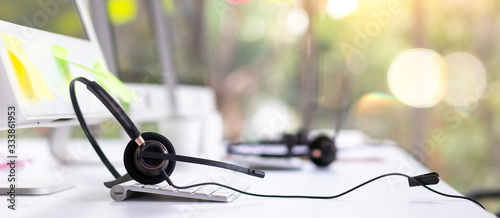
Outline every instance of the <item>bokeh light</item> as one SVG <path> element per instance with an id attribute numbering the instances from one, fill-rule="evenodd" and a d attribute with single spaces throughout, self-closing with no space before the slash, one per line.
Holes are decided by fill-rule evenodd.
<path id="1" fill-rule="evenodd" d="M 304 9 L 300 8 L 294 8 L 286 15 L 285 24 L 286 29 L 292 34 L 295 35 L 301 35 L 305 33 L 306 32 L 309 25 L 309 20 L 307 12 Z"/>
<path id="2" fill-rule="evenodd" d="M 446 88 L 446 64 L 443 58 L 435 51 L 427 49 L 409 49 L 399 54 L 393 61 L 390 66 L 388 74 L 388 85 L 393 95 L 400 101 L 410 106 L 420 108 L 432 107 L 438 103 L 443 99 Z"/>
<path id="3" fill-rule="evenodd" d="M 350 13 L 357 9 L 359 3 L 358 0 L 329 0 L 327 4 L 326 11 L 328 15 L 334 19 L 341 19 L 343 18 Z"/>
<path id="4" fill-rule="evenodd" d="M 393 96 L 381 93 L 370 93 L 363 96 L 357 103 L 352 112 L 354 112 L 356 128 L 363 131 L 365 133 L 374 138 L 387 138 L 396 130 L 405 125 L 408 118 L 405 112 L 407 111 L 407 107 L 396 100 Z"/>
<path id="5" fill-rule="evenodd" d="M 471 116 L 471 112 L 469 110 L 462 108 L 457 108 L 455 109 L 454 110 L 455 114 L 456 114 L 462 118 L 463 119 L 467 119 Z"/>
<path id="6" fill-rule="evenodd" d="M 485 66 L 474 56 L 468 53 L 462 52 L 458 52 L 445 56 L 445 62 L 447 63 L 448 71 L 447 81 L 448 85 L 446 93 L 443 100 L 447 103 L 454 106 L 461 107 L 467 106 L 479 100 L 483 94 L 485 90 L 487 82 Z"/>
<path id="7" fill-rule="evenodd" d="M 243 137 L 252 141 L 266 139 L 280 139 L 283 133 L 291 133 L 297 131 L 300 123 L 299 118 L 293 108 L 287 105 L 283 100 L 269 96 L 254 96 L 250 102 L 248 111 L 247 112 L 249 118 L 245 124 Z"/>
<path id="8" fill-rule="evenodd" d="M 129 22 L 133 20 L 137 17 L 138 10 L 137 8 L 137 4 L 136 0 L 112 0 L 108 1 L 108 12 L 110 19 L 111 22 L 115 25 L 121 25 Z"/>

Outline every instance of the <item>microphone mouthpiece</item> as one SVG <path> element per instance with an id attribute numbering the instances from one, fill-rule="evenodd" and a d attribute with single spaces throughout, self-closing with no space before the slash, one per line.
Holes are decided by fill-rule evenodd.
<path id="1" fill-rule="evenodd" d="M 248 173 L 247 174 L 261 178 L 264 178 L 265 177 L 265 173 L 266 172 L 257 170 L 249 169 L 248 169 Z"/>

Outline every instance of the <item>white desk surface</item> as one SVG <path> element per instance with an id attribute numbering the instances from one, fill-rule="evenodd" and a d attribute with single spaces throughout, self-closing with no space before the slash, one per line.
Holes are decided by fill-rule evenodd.
<path id="1" fill-rule="evenodd" d="M 421 187 L 409 187 L 406 178 L 386 178 L 375 182 L 337 199 L 326 200 L 261 198 L 243 195 L 231 203 L 217 203 L 149 195 L 142 195 L 117 203 L 110 198 L 109 191 L 102 183 L 113 178 L 103 165 L 97 165 L 72 166 L 78 183 L 75 188 L 45 196 L 17 196 L 17 211 L 7 209 L 6 195 L 0 195 L 1 202 L 0 213 L 3 217 L 135 217 L 308 217 L 474 217 L 495 217 L 490 213 L 485 211 L 473 203 L 465 200 L 447 198 L 433 193 Z M 307 162 L 303 170 L 287 170 L 283 171 L 267 170 L 265 179 L 254 178 L 235 174 L 228 171 L 196 166 L 184 167 L 183 172 L 172 175 L 175 183 L 175 176 L 185 173 L 205 173 L 220 181 L 236 177 L 240 180 L 243 179 L 252 185 L 248 191 L 257 193 L 274 194 L 335 195 L 383 173 L 398 172 L 414 175 L 430 172 L 400 149 L 394 146 L 365 146 L 360 148 L 344 149 L 339 154 L 339 160 L 326 169 L 319 169 Z M 29 144 L 42 144 L 42 141 L 20 140 L 23 146 L 19 152 L 23 156 L 36 158 L 49 152 L 47 146 L 37 146 L 37 149 L 28 150 Z M 460 194 L 443 181 L 432 187 L 440 191 L 451 194 Z M 360 156 L 382 159 L 380 160 L 351 160 Z M 5 171 L 0 171 L 1 179 L 6 178 Z M 119 171 L 124 172 L 123 168 Z"/>

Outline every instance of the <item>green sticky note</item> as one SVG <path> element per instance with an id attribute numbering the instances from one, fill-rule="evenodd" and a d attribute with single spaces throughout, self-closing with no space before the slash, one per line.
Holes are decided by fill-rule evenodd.
<path id="1" fill-rule="evenodd" d="M 73 79 L 72 76 L 71 72 L 70 72 L 67 60 L 68 60 L 68 50 L 61 47 L 57 45 L 53 45 L 55 46 L 52 46 L 52 52 L 56 60 L 56 62 L 60 71 L 63 72 L 63 73 L 68 84 Z"/>
<path id="2" fill-rule="evenodd" d="M 109 71 L 103 68 L 101 63 L 96 63 L 94 66 L 94 73 L 97 77 L 98 83 L 103 86 L 106 90 L 113 90 L 113 93 L 117 95 L 120 99 L 126 103 L 129 103 L 137 98 L 137 95 L 131 90 L 120 80 Z"/>
<path id="3" fill-rule="evenodd" d="M 95 75 L 99 84 L 106 90 L 118 96 L 119 99 L 125 103 L 129 103 L 137 98 L 137 95 L 131 90 L 121 81 L 109 71 L 104 68 L 101 63 L 95 63 L 92 69 L 88 67 L 69 60 L 68 55 L 69 51 L 61 46 L 55 45 L 52 48 L 52 52 L 58 63 L 59 68 L 65 73 L 65 77 L 70 79 L 69 81 L 73 80 L 68 64 L 72 64 L 73 65 L 83 69 L 86 71 Z"/>

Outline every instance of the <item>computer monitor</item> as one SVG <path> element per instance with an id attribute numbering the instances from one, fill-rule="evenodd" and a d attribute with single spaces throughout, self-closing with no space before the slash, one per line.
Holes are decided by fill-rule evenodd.
<path id="1" fill-rule="evenodd" d="M 76 124 L 74 113 L 69 96 L 69 83 L 72 78 L 79 76 L 83 76 L 93 80 L 99 79 L 92 70 L 99 66 L 102 72 L 106 71 L 107 65 L 103 55 L 90 18 L 85 8 L 86 4 L 83 0 L 55 0 L 51 1 L 15 0 L 0 0 L 0 94 L 0 130 L 8 127 L 7 109 L 10 105 L 16 108 L 16 127 L 34 127 L 57 126 L 69 123 Z M 82 109 L 87 118 L 97 120 L 110 115 L 97 99 L 91 95 L 81 95 Z M 81 85 L 80 89 L 85 89 Z"/>
<path id="2" fill-rule="evenodd" d="M 160 0 L 134 1 L 132 5 L 126 5 L 122 7 L 131 7 L 124 15 L 122 10 L 113 11 L 113 1 L 90 1 L 91 13 L 102 47 L 111 69 L 115 69 L 117 75 L 132 89 L 137 93 L 138 99 L 129 106 L 129 114 L 135 122 L 146 121 L 153 121 L 158 123 L 158 131 L 169 139 L 180 154 L 199 155 L 216 157 L 224 151 L 222 144 L 222 119 L 217 109 L 214 90 L 205 85 L 195 85 L 183 79 L 182 74 L 203 79 L 203 75 L 193 75 L 189 72 L 183 71 L 182 64 L 189 66 L 189 62 L 175 64 L 179 50 L 174 49 L 173 43 L 175 43 L 174 34 L 179 29 L 174 29 L 173 21 L 162 5 L 165 1 Z"/>
<path id="3" fill-rule="evenodd" d="M 132 1 L 133 4 L 124 6 L 119 3 L 104 0 L 102 1 L 90 1 L 89 4 L 91 16 L 106 59 L 111 70 L 124 82 L 137 93 L 137 99 L 129 105 L 128 113 L 135 122 L 148 121 L 158 121 L 170 115 L 174 114 L 172 104 L 175 100 L 167 90 L 173 91 L 174 87 L 167 87 L 163 84 L 173 81 L 166 81 L 160 65 L 172 64 L 171 59 L 167 59 L 162 62 L 159 57 L 158 48 L 160 44 L 165 42 L 155 36 L 156 31 L 153 20 L 153 12 L 150 5 L 153 1 Z M 120 10 L 125 6 L 132 7 L 126 13 Z"/>
<path id="4" fill-rule="evenodd" d="M 107 69 L 107 64 L 103 54 L 87 9 L 87 0 L 0 0 L 0 130 L 15 128 L 42 127 L 61 127 L 56 129 L 69 129 L 68 125 L 78 125 L 69 95 L 69 84 L 72 79 L 80 76 L 100 82 L 109 92 L 118 97 L 116 90 L 101 81 L 108 81 L 102 77 L 114 78 Z M 32 165 L 21 168 L 18 174 L 19 178 L 16 182 L 16 194 L 48 194 L 71 187 L 74 183 L 73 177 L 68 171 L 69 169 L 55 162 L 49 154 L 46 147 L 37 145 L 53 144 L 62 145 L 66 141 L 60 140 L 56 144 L 52 138 L 65 139 L 59 134 L 51 134 L 58 137 L 52 137 L 48 140 L 40 139 L 29 141 L 23 141 L 22 146 L 32 148 L 19 153 L 19 161 L 26 161 L 21 158 L 34 157 L 37 158 L 26 162 Z M 88 92 L 83 85 L 77 85 L 77 93 L 83 93 L 78 96 L 82 110 L 89 123 L 95 123 L 111 115 L 98 99 Z M 54 154 L 61 159 L 70 156 L 69 150 L 62 146 L 50 146 Z M 0 181 L 0 193 L 6 193 L 12 186 L 6 181 Z M 13 120 L 7 114 L 15 116 L 15 125 L 10 125 Z M 29 135 L 17 135 L 16 139 L 30 137 Z M 66 143 L 69 147 L 78 145 L 78 143 Z"/>

